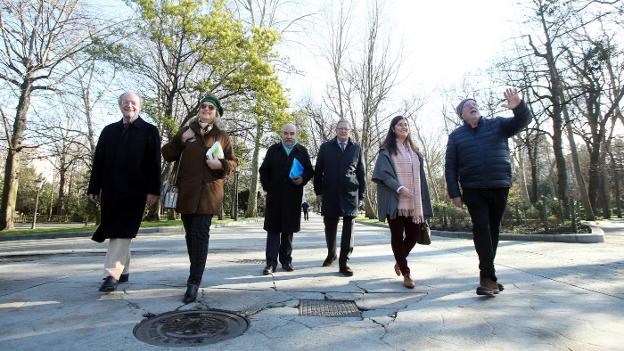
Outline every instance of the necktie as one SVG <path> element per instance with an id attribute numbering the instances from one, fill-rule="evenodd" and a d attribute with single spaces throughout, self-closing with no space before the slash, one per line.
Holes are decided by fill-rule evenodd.
<path id="1" fill-rule="evenodd" d="M 341 141 L 340 145 L 343 152 L 344 151 L 346 147 L 346 143 L 342 143 Z"/>

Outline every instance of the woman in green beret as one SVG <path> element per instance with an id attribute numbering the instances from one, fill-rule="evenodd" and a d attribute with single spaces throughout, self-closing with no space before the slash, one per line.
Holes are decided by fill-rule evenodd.
<path id="1" fill-rule="evenodd" d="M 208 250 L 209 233 L 212 217 L 220 212 L 224 196 L 224 177 L 237 168 L 237 160 L 234 155 L 232 145 L 228 134 L 219 128 L 216 123 L 223 114 L 223 109 L 218 99 L 211 95 L 206 95 L 200 102 L 198 116 L 179 130 L 175 137 L 162 147 L 162 155 L 165 160 L 171 162 L 177 161 L 176 166 L 177 170 L 176 183 L 179 193 L 176 210 L 181 216 L 185 232 L 186 241 L 190 264 L 190 272 L 187 282 L 187 289 L 183 299 L 184 303 L 189 303 L 196 300 L 205 267 Z"/>

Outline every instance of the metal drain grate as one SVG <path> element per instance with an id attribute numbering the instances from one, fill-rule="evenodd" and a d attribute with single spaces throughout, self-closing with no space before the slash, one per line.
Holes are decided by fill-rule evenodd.
<path id="1" fill-rule="evenodd" d="M 245 318 L 229 311 L 217 310 L 188 310 L 170 312 L 155 316 L 145 320 L 136 325 L 133 332 L 136 338 L 146 343 L 157 346 L 178 347 L 198 346 L 212 344 L 242 335 L 249 328 L 249 321 Z"/>
<path id="2" fill-rule="evenodd" d="M 354 301 L 348 300 L 325 300 L 301 299 L 299 305 L 299 316 L 312 316 L 335 317 L 361 317 L 361 313 Z"/>
<path id="3" fill-rule="evenodd" d="M 231 262 L 241 264 L 259 264 L 263 265 L 266 264 L 266 260 L 264 259 L 234 259 L 236 260 L 232 260 L 228 261 Z"/>

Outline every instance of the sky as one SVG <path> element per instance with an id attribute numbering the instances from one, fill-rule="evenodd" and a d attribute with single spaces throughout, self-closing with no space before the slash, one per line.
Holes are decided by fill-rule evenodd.
<path id="1" fill-rule="evenodd" d="M 397 85 L 390 96 L 395 101 L 414 96 L 424 97 L 425 104 L 419 115 L 424 116 L 425 126 L 420 127 L 433 133 L 441 133 L 442 123 L 441 102 L 438 89 L 461 84 L 465 76 L 488 67 L 493 57 L 499 54 L 506 41 L 514 35 L 518 27 L 518 9 L 513 8 L 516 0 L 476 0 L 472 1 L 452 0 L 421 1 L 405 0 L 382 0 L 383 12 L 382 24 L 384 32 L 396 52 L 402 52 L 402 63 Z M 304 31 L 285 34 L 283 42 L 276 49 L 289 60 L 303 74 L 280 74 L 293 109 L 303 98 L 310 97 L 317 103 L 321 102 L 327 83 L 331 80 L 329 66 L 324 60 L 321 53 L 326 42 L 326 18 L 337 1 L 329 0 L 293 0 L 294 7 L 285 7 L 286 17 L 311 14 L 303 24 Z M 84 0 L 90 10 L 113 20 L 132 15 L 123 0 Z M 353 35 L 352 49 L 357 52 L 361 47 L 367 11 L 367 0 L 353 0 L 351 9 L 353 21 L 351 31 Z M 109 99 L 104 106 L 99 107 L 95 125 L 99 128 L 120 119 L 115 99 Z M 49 161 L 41 161 L 37 168 L 50 168 Z"/>
<path id="2" fill-rule="evenodd" d="M 402 63 L 398 86 L 391 96 L 397 100 L 414 95 L 424 96 L 427 102 L 422 113 L 440 115 L 441 110 L 438 89 L 461 84 L 465 76 L 487 68 L 495 57 L 500 54 L 512 37 L 518 32 L 520 19 L 518 15 L 521 11 L 514 7 L 515 0 L 480 0 L 472 1 L 444 0 L 432 1 L 388 0 L 383 2 L 383 15 L 382 24 L 397 53 L 402 50 Z M 281 75 L 293 103 L 308 95 L 317 102 L 321 100 L 326 84 L 331 78 L 328 64 L 324 60 L 321 54 L 325 39 L 323 35 L 324 29 L 323 12 L 328 6 L 328 1 L 303 1 L 308 7 L 301 10 L 316 14 L 307 33 L 295 33 L 290 37 L 306 35 L 304 47 L 287 43 L 279 46 L 279 52 L 289 57 L 293 65 L 304 71 L 305 75 Z M 354 1 L 353 14 L 355 18 L 351 32 L 362 32 L 366 15 L 366 1 Z M 361 40 L 354 40 L 353 45 L 358 46 Z"/>
<path id="3" fill-rule="evenodd" d="M 476 0 L 472 1 L 452 0 L 421 1 L 405 0 L 382 0 L 383 12 L 382 26 L 396 52 L 402 51 L 402 63 L 397 86 L 391 97 L 396 101 L 415 95 L 425 97 L 427 103 L 422 111 L 427 114 L 440 114 L 441 107 L 437 89 L 460 84 L 465 75 L 486 68 L 518 27 L 518 9 L 513 8 L 516 0 Z M 309 96 L 316 102 L 320 102 L 326 85 L 330 80 L 330 69 L 321 54 L 326 42 L 326 17 L 331 8 L 336 8 L 336 0 L 282 0 L 286 3 L 283 13 L 277 16 L 291 17 L 310 14 L 303 23 L 304 31 L 285 34 L 283 42 L 276 49 L 304 74 L 281 74 L 280 77 L 287 91 L 292 107 L 296 107 L 298 102 Z M 362 44 L 361 34 L 365 28 L 367 0 L 352 0 L 352 16 L 353 50 L 357 51 Z M 89 6 L 95 11 L 116 18 L 123 12 L 130 12 L 122 0 L 110 0 L 104 1 L 88 0 Z"/>

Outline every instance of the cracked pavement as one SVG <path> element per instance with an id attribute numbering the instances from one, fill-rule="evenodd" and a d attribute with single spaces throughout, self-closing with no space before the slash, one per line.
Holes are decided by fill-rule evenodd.
<path id="1" fill-rule="evenodd" d="M 265 237 L 261 221 L 212 229 L 207 266 L 197 303 L 184 305 L 181 301 L 188 272 L 188 262 L 182 228 L 170 228 L 157 233 L 141 234 L 133 242 L 130 281 L 119 285 L 117 292 L 106 294 L 98 292 L 106 246 L 83 238 L 24 240 L 0 242 L 0 350 L 35 350 L 43 347 L 47 350 L 162 350 L 167 348 L 144 344 L 133 336 L 133 327 L 145 318 L 171 311 L 212 308 L 237 312 L 250 320 L 250 327 L 242 336 L 215 344 L 194 348 L 208 350 L 419 350 L 624 350 L 624 344 L 618 336 L 624 328 L 624 221 L 615 221 L 605 226 L 605 242 L 592 244 L 504 241 L 499 246 L 497 264 L 499 279 L 507 288 L 494 298 L 477 297 L 475 290 L 478 280 L 477 257 L 471 240 L 434 237 L 431 246 L 416 246 L 409 258 L 416 289 L 405 289 L 393 269 L 394 262 L 387 229 L 359 224 L 355 225 L 356 245 L 350 264 L 355 273 L 353 277 L 340 276 L 336 263 L 330 268 L 320 267 L 326 252 L 321 218 L 313 213 L 294 238 L 293 273 L 279 269 L 273 275 L 263 276 Z M 299 316 L 299 299 L 354 300 L 362 313 L 361 317 L 321 317 Z"/>

